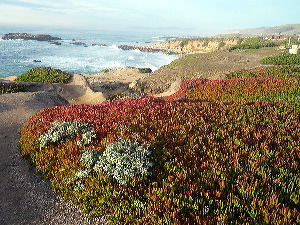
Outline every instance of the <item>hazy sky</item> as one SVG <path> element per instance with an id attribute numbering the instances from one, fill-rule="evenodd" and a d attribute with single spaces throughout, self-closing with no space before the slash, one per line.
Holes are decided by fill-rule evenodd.
<path id="1" fill-rule="evenodd" d="M 170 28 L 187 29 L 195 33 L 212 32 L 267 26 L 275 26 L 287 24 L 300 23 L 300 5 L 299 0 L 194 0 L 87 0 L 0 0 L 0 25 L 12 25 L 47 26 L 95 29 L 112 29 L 141 27 L 158 28 Z"/>

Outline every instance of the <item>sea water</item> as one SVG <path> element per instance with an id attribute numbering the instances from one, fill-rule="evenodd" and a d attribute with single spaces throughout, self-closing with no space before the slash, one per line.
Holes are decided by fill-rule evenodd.
<path id="1" fill-rule="evenodd" d="M 166 39 L 157 33 L 145 32 L 119 31 L 104 31 L 70 30 L 39 28 L 20 28 L 0 27 L 0 38 L 7 33 L 15 33 L 48 34 L 52 36 L 61 38 L 61 45 L 51 44 L 52 42 L 31 40 L 4 40 L 0 39 L 0 78 L 16 75 L 20 75 L 32 68 L 43 66 L 55 68 L 65 71 L 86 74 L 96 74 L 105 69 L 113 69 L 125 67 L 149 68 L 155 70 L 164 65 L 168 64 L 177 58 L 177 55 L 170 55 L 162 53 L 144 52 L 137 50 L 122 50 L 117 47 L 120 45 L 131 45 L 129 44 L 141 45 L 165 40 Z M 74 45 L 73 42 L 81 42 L 87 45 Z"/>

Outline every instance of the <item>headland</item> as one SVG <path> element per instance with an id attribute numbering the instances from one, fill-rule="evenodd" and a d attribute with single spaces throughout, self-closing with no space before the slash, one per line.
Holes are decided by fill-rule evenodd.
<path id="1" fill-rule="evenodd" d="M 40 176 L 32 169 L 28 165 L 24 158 L 19 154 L 19 132 L 23 124 L 34 114 L 44 108 L 68 104 L 97 104 L 105 101 L 107 97 L 120 91 L 134 91 L 156 96 L 169 95 L 177 91 L 182 81 L 193 78 L 222 79 L 226 73 L 237 71 L 243 69 L 249 69 L 261 66 L 260 59 L 265 57 L 279 54 L 281 51 L 276 48 L 262 49 L 246 52 L 208 52 L 214 49 L 220 49 L 230 46 L 230 41 L 223 41 L 187 40 L 182 39 L 159 44 L 156 44 L 154 49 L 170 49 L 175 53 L 184 55 L 171 63 L 151 73 L 141 73 L 137 69 L 131 68 L 103 71 L 96 75 L 73 74 L 69 84 L 49 84 L 33 83 L 27 84 L 28 91 L 24 93 L 6 94 L 0 95 L 0 149 L 3 149 L 1 157 L 1 175 L 2 181 L 0 191 L 6 205 L 2 206 L 0 213 L 0 223 L 8 221 L 12 224 L 28 223 L 33 224 L 105 224 L 104 220 L 91 219 L 82 213 L 78 208 L 53 194 L 50 187 L 50 183 L 42 180 Z M 209 53 L 198 55 L 197 51 Z M 14 81 L 1 81 L 5 83 Z M 157 48 L 160 44 L 162 48 Z"/>
<path id="2" fill-rule="evenodd" d="M 141 45 L 123 45 L 117 46 L 123 50 L 128 50 L 137 49 L 141 51 L 152 52 L 163 52 L 169 54 L 182 54 L 201 53 L 212 52 L 214 51 L 227 49 L 238 44 L 241 40 L 238 38 L 177 38 L 164 42 L 158 42 L 153 44 Z"/>
<path id="3" fill-rule="evenodd" d="M 54 37 L 50 35 L 46 34 L 39 34 L 33 35 L 35 34 L 21 33 L 7 33 L 9 34 L 5 34 L 2 38 L 4 40 L 30 40 L 45 41 L 49 41 L 60 40 L 62 39 L 58 37 Z"/>

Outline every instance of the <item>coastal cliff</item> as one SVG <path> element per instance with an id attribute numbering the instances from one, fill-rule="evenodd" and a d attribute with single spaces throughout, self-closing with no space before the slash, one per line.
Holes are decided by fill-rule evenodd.
<path id="1" fill-rule="evenodd" d="M 62 40 L 61 38 L 50 36 L 52 35 L 44 34 L 39 34 L 35 35 L 26 33 L 7 33 L 9 34 L 5 34 L 2 38 L 4 40 L 30 40 L 45 41 Z"/>
<path id="2" fill-rule="evenodd" d="M 171 54 L 187 54 L 194 53 L 209 52 L 213 52 L 219 50 L 223 50 L 235 45 L 237 45 L 241 40 L 237 38 L 226 39 L 222 38 L 190 38 L 192 39 L 184 38 L 177 38 L 177 39 L 164 42 L 158 42 L 154 44 L 144 45 L 125 45 L 117 46 L 121 49 L 126 50 L 137 49 L 141 51 L 151 52 L 155 52 L 159 51 Z"/>

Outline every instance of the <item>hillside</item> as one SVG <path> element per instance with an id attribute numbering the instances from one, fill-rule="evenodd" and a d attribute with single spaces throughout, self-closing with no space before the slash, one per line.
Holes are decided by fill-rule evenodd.
<path id="1" fill-rule="evenodd" d="M 254 28 L 246 29 L 235 31 L 231 31 L 230 33 L 246 34 L 255 35 L 261 35 L 261 34 L 265 35 L 269 35 L 278 34 L 281 32 L 282 35 L 300 35 L 300 24 L 286 24 L 288 25 L 284 25 L 272 27 L 266 27 Z"/>
<path id="2" fill-rule="evenodd" d="M 158 42 L 154 44 L 142 45 L 122 45 L 117 47 L 124 50 L 139 49 L 140 51 L 153 52 L 164 52 L 170 54 L 183 54 L 198 53 L 211 52 L 219 50 L 223 50 L 230 47 L 238 44 L 239 39 L 235 38 L 178 38 L 165 42 Z"/>
<path id="3" fill-rule="evenodd" d="M 52 224 L 105 224 L 106 219 L 121 224 L 155 224 L 159 221 L 168 221 L 172 224 L 208 224 L 251 223 L 295 224 L 300 221 L 298 208 L 299 196 L 297 187 L 299 166 L 297 161 L 299 146 L 299 108 L 292 103 L 299 100 L 299 77 L 290 74 L 290 69 L 266 69 L 260 62 L 261 58 L 277 55 L 283 50 L 273 47 L 248 51 L 216 52 L 186 55 L 152 73 L 134 75 L 135 88 L 148 94 L 157 94 L 168 90 L 169 98 L 146 98 L 109 102 L 98 105 L 63 105 L 60 95 L 65 88 L 71 93 L 77 90 L 78 94 L 91 95 L 87 88 L 114 91 L 113 86 L 105 86 L 99 81 L 126 83 L 123 75 L 137 74 L 138 70 L 130 68 L 102 72 L 94 77 L 83 75 L 67 84 L 48 87 L 47 92 L 11 94 L 0 95 L 0 133 L 4 134 L 2 144 L 3 180 L 0 184 L 4 201 L 11 203 L 0 207 L 0 224 Z M 123 146 L 141 150 L 143 155 L 129 154 L 130 159 L 139 159 L 137 165 L 145 166 L 124 171 L 128 174 L 139 172 L 133 177 L 125 177 L 112 167 L 107 173 L 102 171 L 102 165 L 112 166 L 108 157 L 103 165 L 101 159 L 108 151 Z M 63 196 L 58 198 L 51 192 L 50 183 L 43 181 L 19 154 L 19 133 L 24 121 L 28 121 L 22 130 L 22 151 L 27 159 L 34 160 L 38 170 L 53 183 L 53 188 Z M 52 144 L 51 132 L 59 137 L 66 126 L 72 127 L 66 131 L 68 138 Z M 79 203 L 83 211 L 92 213 L 96 218 L 90 218 L 67 200 L 62 197 L 73 199 L 75 203 Z M 45 143 L 42 152 L 39 143 L 43 139 Z M 268 76 L 264 78 L 258 75 L 270 75 L 270 71 L 277 77 Z M 272 102 L 281 98 L 290 102 Z M 128 186 L 119 185 L 121 181 L 128 182 Z M 229 103 L 213 102 L 226 99 Z M 242 98 L 248 102 L 238 102 L 237 98 Z M 86 140 L 86 147 L 79 144 Z M 34 115 L 42 108 L 47 108 Z M 71 101 L 73 96 L 67 96 Z"/>
<path id="4" fill-rule="evenodd" d="M 243 69 L 249 69 L 262 66 L 259 60 L 262 58 L 280 54 L 281 51 L 274 48 L 265 48 L 263 49 L 256 50 L 249 52 L 214 52 L 193 54 L 189 54 L 179 58 L 168 65 L 164 66 L 158 70 L 138 80 L 139 91 L 143 91 L 148 94 L 156 94 L 165 92 L 170 93 L 174 88 L 176 89 L 178 83 L 188 79 L 197 78 L 220 79 L 224 78 L 224 74 Z"/>
<path id="5" fill-rule="evenodd" d="M 194 79 L 185 81 L 174 95 L 164 98 L 149 97 L 108 102 L 96 105 L 68 105 L 45 109 L 31 117 L 21 130 L 20 144 L 22 153 L 52 184 L 53 189 L 64 197 L 80 205 L 83 211 L 101 219 L 104 215 L 111 224 L 300 224 L 299 199 L 299 120 L 300 68 L 292 66 L 258 68 L 226 74 L 225 79 L 216 80 L 204 79 Z"/>

